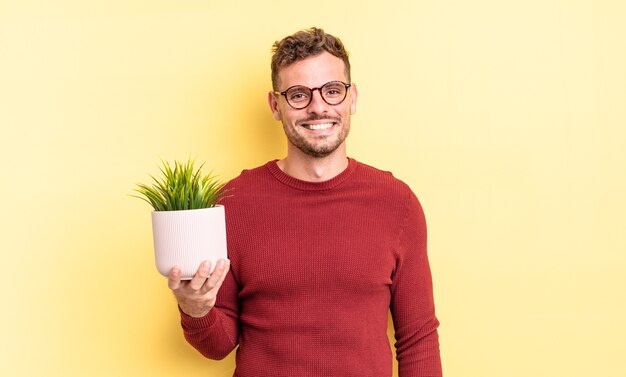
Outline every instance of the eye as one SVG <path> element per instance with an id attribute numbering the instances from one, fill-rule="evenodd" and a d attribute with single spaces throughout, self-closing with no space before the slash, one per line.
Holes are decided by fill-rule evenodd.
<path id="1" fill-rule="evenodd" d="M 345 87 L 343 85 L 337 84 L 334 84 L 324 87 L 324 96 L 328 98 L 332 98 L 341 97 L 345 91 Z"/>
<path id="2" fill-rule="evenodd" d="M 308 101 L 310 94 L 308 90 L 304 88 L 293 88 L 286 93 L 287 97 L 288 100 L 292 102 L 301 102 Z"/>

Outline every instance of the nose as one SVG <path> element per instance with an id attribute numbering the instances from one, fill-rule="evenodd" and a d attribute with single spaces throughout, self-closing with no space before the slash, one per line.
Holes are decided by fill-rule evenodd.
<path id="1" fill-rule="evenodd" d="M 312 113 L 323 113 L 327 111 L 328 107 L 327 103 L 324 100 L 321 95 L 321 89 L 317 88 L 312 91 L 311 97 L 312 96 L 310 104 L 307 107 L 307 112 Z"/>

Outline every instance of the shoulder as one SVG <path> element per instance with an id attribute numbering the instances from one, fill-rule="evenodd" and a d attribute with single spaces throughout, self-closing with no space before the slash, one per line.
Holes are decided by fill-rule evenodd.
<path id="1" fill-rule="evenodd" d="M 364 163 L 357 162 L 358 166 L 355 170 L 356 184 L 361 187 L 369 187 L 374 194 L 381 198 L 385 198 L 384 201 L 400 213 L 411 213 L 423 218 L 423 208 L 417 196 L 410 186 L 402 180 L 394 176 L 392 172 L 386 170 L 382 170 Z"/>
<path id="2" fill-rule="evenodd" d="M 236 177 L 230 180 L 226 185 L 229 188 L 239 187 L 243 187 L 247 186 L 252 183 L 269 178 L 272 174 L 269 174 L 268 164 L 272 163 L 271 160 L 270 162 L 254 168 L 242 170 L 240 174 Z"/>
<path id="3" fill-rule="evenodd" d="M 276 186 L 275 180 L 269 170 L 268 165 L 272 163 L 271 161 L 263 165 L 254 168 L 242 170 L 240 174 L 226 183 L 225 188 L 227 195 L 221 203 L 228 206 L 233 206 L 240 205 L 245 207 L 262 201 L 269 197 L 275 196 Z"/>
<path id="4" fill-rule="evenodd" d="M 355 170 L 355 180 L 357 184 L 372 188 L 377 191 L 381 191 L 387 194 L 387 196 L 392 196 L 396 199 L 409 200 L 410 197 L 415 195 L 409 185 L 394 176 L 392 172 L 386 170 L 382 170 L 367 164 L 360 162 L 356 162 L 357 166 Z"/>

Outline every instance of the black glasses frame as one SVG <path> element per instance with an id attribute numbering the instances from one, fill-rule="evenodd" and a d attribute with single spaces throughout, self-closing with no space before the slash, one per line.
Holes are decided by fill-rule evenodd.
<path id="1" fill-rule="evenodd" d="M 288 88 L 284 92 L 272 91 L 276 94 L 284 96 L 287 103 L 294 109 L 298 110 L 306 108 L 311 102 L 313 98 L 313 91 L 318 90 L 322 99 L 329 105 L 333 106 L 341 104 L 347 97 L 348 90 L 352 84 L 337 80 L 335 80 L 326 83 L 319 87 L 313 88 L 309 88 L 305 86 L 301 85 L 295 85 Z M 330 84 L 335 84 L 338 83 L 342 84 L 346 89 L 344 96 L 339 102 L 335 103 L 329 103 L 325 98 L 321 89 Z M 308 102 L 302 106 L 294 106 L 289 100 L 287 96 L 287 92 L 294 88 L 299 88 L 297 87 L 308 89 L 311 93 Z"/>

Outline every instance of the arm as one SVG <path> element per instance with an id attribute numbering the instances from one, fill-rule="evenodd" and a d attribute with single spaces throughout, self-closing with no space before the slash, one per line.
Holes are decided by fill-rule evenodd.
<path id="1" fill-rule="evenodd" d="M 193 279 L 188 282 L 181 281 L 178 269 L 174 268 L 169 275 L 168 285 L 175 295 L 178 302 L 184 336 L 189 343 L 207 358 L 216 359 L 223 359 L 237 346 L 239 333 L 238 322 L 238 307 L 236 283 L 231 272 L 229 274 L 229 261 L 219 261 L 213 274 L 209 274 L 210 264 L 202 264 Z"/>
<path id="2" fill-rule="evenodd" d="M 408 202 L 405 221 L 398 242 L 396 267 L 393 277 L 391 291 L 391 311 L 393 319 L 395 332 L 397 356 L 400 377 L 441 377 L 442 373 L 437 328 L 439 324 L 435 312 L 431 273 L 427 256 L 426 225 L 423 211 L 415 195 L 411 192 Z"/>

